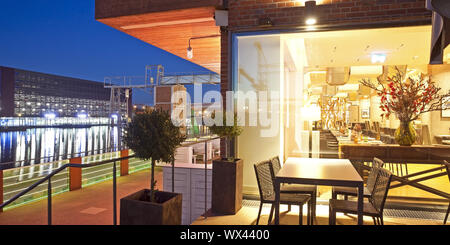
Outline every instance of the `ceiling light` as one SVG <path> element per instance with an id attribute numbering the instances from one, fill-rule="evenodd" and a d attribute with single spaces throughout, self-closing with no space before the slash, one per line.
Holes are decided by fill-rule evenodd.
<path id="1" fill-rule="evenodd" d="M 379 65 L 374 65 L 370 66 L 352 66 L 350 71 L 351 75 L 379 75 L 383 74 L 383 66 Z"/>
<path id="2" fill-rule="evenodd" d="M 386 54 L 380 53 L 372 53 L 371 58 L 372 63 L 384 63 L 386 59 Z"/>

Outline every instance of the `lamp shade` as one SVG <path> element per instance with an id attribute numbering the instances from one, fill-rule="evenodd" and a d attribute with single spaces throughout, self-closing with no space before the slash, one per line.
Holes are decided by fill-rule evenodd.
<path id="1" fill-rule="evenodd" d="M 321 120 L 321 108 L 318 106 L 314 104 L 313 105 L 305 106 L 301 108 L 301 118 L 306 121 L 316 121 Z"/>

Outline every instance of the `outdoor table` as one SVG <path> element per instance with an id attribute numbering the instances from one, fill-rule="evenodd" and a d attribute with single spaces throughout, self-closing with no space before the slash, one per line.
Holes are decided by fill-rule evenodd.
<path id="1" fill-rule="evenodd" d="M 279 226 L 280 192 L 280 187 L 281 183 L 291 183 L 311 185 L 339 186 L 354 187 L 358 188 L 358 225 L 363 225 L 363 193 L 364 185 L 363 180 L 351 163 L 348 159 L 330 159 L 308 158 L 288 158 L 283 166 L 276 176 L 275 179 L 275 224 Z"/>

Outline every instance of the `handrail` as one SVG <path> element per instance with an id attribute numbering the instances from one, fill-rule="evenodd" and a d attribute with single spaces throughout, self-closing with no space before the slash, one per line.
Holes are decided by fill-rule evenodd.
<path id="1" fill-rule="evenodd" d="M 84 168 L 93 167 L 110 163 L 114 162 L 113 171 L 113 188 L 114 224 L 115 226 L 117 223 L 117 219 L 116 196 L 116 162 L 129 159 L 135 157 L 135 155 L 131 155 L 124 157 L 119 158 L 104 160 L 99 162 L 84 164 L 75 164 L 71 163 L 65 164 L 52 172 L 40 180 L 36 182 L 7 201 L 0 205 L 0 210 L 2 209 L 16 200 L 46 181 L 48 181 L 48 190 L 47 194 L 48 204 L 48 223 L 50 226 L 52 222 L 51 207 L 51 178 L 58 173 L 62 171 L 68 167 L 80 168 Z"/>
<path id="2" fill-rule="evenodd" d="M 106 149 L 102 149 L 87 151 L 72 153 L 63 154 L 50 156 L 45 156 L 43 157 L 24 160 L 13 161 L 0 163 L 0 170 L 2 165 L 8 165 L 15 164 L 32 161 L 39 161 L 43 159 L 50 158 L 57 158 L 65 156 L 70 156 L 70 157 L 58 160 L 57 160 L 46 162 L 36 163 L 39 164 L 49 164 L 61 161 L 69 160 L 71 158 L 76 157 L 91 157 L 100 155 L 105 154 L 119 152 L 117 151 L 124 150 L 117 147 L 107 147 Z M 85 155 L 83 156 L 83 154 L 88 154 L 94 151 L 106 151 L 102 153 L 96 153 L 89 155 Z M 28 166 L 22 166 L 25 167 L 30 167 Z M 15 168 L 11 168 L 9 169 L 13 169 Z M 22 167 L 17 167 L 20 168 Z M 3 169 L 6 170 L 8 169 Z"/>
<path id="3" fill-rule="evenodd" d="M 117 204 L 116 200 L 117 196 L 116 187 L 116 162 L 129 159 L 135 157 L 135 155 L 129 155 L 131 156 L 121 157 L 122 158 L 109 159 L 97 162 L 84 164 L 75 164 L 71 163 L 65 164 L 52 172 L 43 178 L 36 182 L 7 201 L 0 205 L 0 210 L 32 190 L 36 187 L 45 182 L 48 181 L 48 190 L 47 194 L 48 206 L 48 224 L 51 225 L 52 223 L 52 208 L 51 204 L 52 200 L 51 187 L 51 178 L 60 172 L 69 167 L 80 168 L 87 168 L 102 165 L 113 162 L 114 163 L 113 168 L 113 222 L 115 226 L 117 223 Z M 217 139 L 221 138 L 217 136 L 212 136 L 208 138 L 202 138 L 196 141 L 189 142 L 181 145 L 180 147 L 192 146 L 192 145 L 204 143 L 205 145 L 205 214 L 207 210 L 207 151 L 207 143 L 211 141 Z M 174 170 L 175 164 L 176 163 L 172 162 L 172 190 L 174 193 Z"/>

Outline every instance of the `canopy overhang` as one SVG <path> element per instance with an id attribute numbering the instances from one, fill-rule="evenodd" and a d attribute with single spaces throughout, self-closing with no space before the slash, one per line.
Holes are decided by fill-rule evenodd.
<path id="1" fill-rule="evenodd" d="M 193 1 L 173 0 L 136 0 L 132 1 L 118 0 L 96 0 L 96 19 L 100 22 L 182 58 L 187 59 L 187 49 L 189 44 L 189 40 L 192 39 L 190 44 L 193 49 L 194 55 L 190 61 L 206 68 L 220 74 L 220 26 L 216 26 L 214 17 L 216 9 L 222 8 L 222 0 L 197 0 Z"/>

